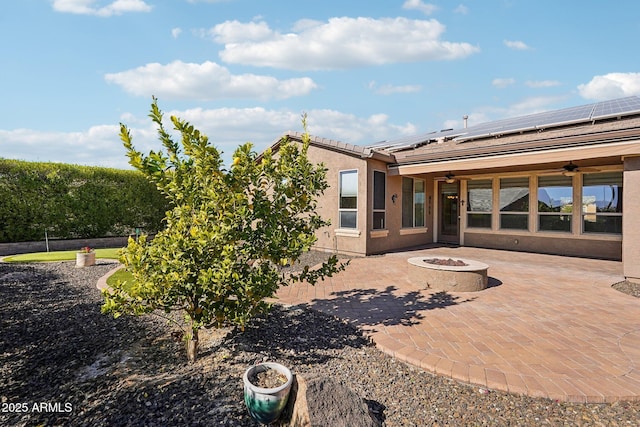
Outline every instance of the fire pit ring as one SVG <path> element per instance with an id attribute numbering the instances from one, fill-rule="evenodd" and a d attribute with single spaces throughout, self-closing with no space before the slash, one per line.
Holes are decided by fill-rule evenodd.
<path id="1" fill-rule="evenodd" d="M 410 281 L 417 285 L 436 290 L 459 292 L 470 292 L 479 291 L 487 288 L 488 282 L 488 265 L 478 261 L 455 257 L 439 255 L 428 255 L 430 256 L 413 257 L 408 259 L 408 276 Z"/>

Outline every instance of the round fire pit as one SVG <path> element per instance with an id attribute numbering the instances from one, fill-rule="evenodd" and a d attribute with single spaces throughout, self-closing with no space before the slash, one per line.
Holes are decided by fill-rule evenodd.
<path id="1" fill-rule="evenodd" d="M 427 288 L 446 291 L 463 292 L 468 292 L 479 291 L 487 288 L 488 282 L 488 265 L 477 261 L 461 258 L 437 255 L 415 257 L 408 259 L 408 275 L 411 282 L 420 286 L 424 286 Z"/>

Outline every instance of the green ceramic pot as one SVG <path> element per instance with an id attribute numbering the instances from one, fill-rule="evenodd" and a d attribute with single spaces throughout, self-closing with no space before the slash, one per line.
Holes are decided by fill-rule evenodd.
<path id="1" fill-rule="evenodd" d="M 277 420 L 287 403 L 293 379 L 292 374 L 289 369 L 280 364 L 272 362 L 266 362 L 249 367 L 245 372 L 243 377 L 244 387 L 244 400 L 250 415 L 257 421 L 264 424 L 269 424 Z M 268 369 L 274 369 L 286 377 L 286 383 L 278 387 L 272 388 L 262 388 L 253 384 L 248 380 L 255 374 Z"/>

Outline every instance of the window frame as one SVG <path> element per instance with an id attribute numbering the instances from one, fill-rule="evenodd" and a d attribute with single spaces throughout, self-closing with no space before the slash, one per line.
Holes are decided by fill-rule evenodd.
<path id="1" fill-rule="evenodd" d="M 531 177 L 527 175 L 528 176 L 504 177 L 499 177 L 498 180 L 498 205 L 497 203 L 499 229 L 513 231 L 513 230 L 530 231 L 531 227 L 530 221 L 531 201 Z M 527 187 L 504 187 L 504 189 L 509 188 L 527 188 L 527 210 L 517 211 L 503 211 L 501 207 L 502 193 L 503 187 L 502 185 L 503 181 L 510 180 L 514 181 L 519 180 L 524 180 L 527 180 Z M 526 218 L 526 227 L 507 227 L 503 226 L 503 216 L 521 216 Z"/>
<path id="2" fill-rule="evenodd" d="M 403 229 L 422 228 L 426 227 L 426 180 L 407 176 L 402 176 L 402 202 L 401 209 L 402 207 L 401 218 L 402 222 L 401 224 Z M 404 182 L 405 178 L 412 181 L 411 190 L 411 209 L 412 225 L 405 225 L 405 199 Z M 417 206 L 416 199 L 416 180 L 422 183 L 422 194 L 424 199 L 422 202 L 422 218 L 421 224 L 418 224 L 416 220 L 416 210 Z"/>
<path id="3" fill-rule="evenodd" d="M 622 222 L 624 211 L 623 205 L 624 199 L 623 195 L 624 191 L 624 176 L 622 171 L 601 171 L 603 172 L 583 173 L 579 188 L 581 198 L 580 215 L 581 233 L 588 236 L 609 235 L 622 236 L 622 225 L 620 225 L 620 231 L 618 232 L 604 231 L 586 231 L 585 228 L 587 215 L 595 217 L 595 222 L 597 222 L 598 217 L 620 218 L 620 224 L 622 224 Z M 620 206 L 620 212 L 598 212 L 597 207 L 595 212 L 585 212 L 585 177 L 601 174 L 613 174 L 615 173 L 620 175 L 618 187 L 618 193 L 616 197 Z M 594 185 L 589 185 L 590 187 Z"/>
<path id="4" fill-rule="evenodd" d="M 345 170 L 339 170 L 338 207 L 338 213 L 339 229 L 358 229 L 358 205 L 359 193 L 358 195 L 359 183 L 358 181 L 359 177 L 359 173 L 358 169 L 349 169 Z M 342 208 L 343 196 L 343 175 L 348 174 L 352 174 L 355 173 L 356 190 L 355 195 L 355 208 Z M 343 213 L 355 213 L 355 226 L 343 226 Z"/>
<path id="5" fill-rule="evenodd" d="M 387 183 L 387 175 L 385 171 L 379 170 L 373 170 L 372 191 L 373 195 L 372 198 L 372 230 L 387 230 L 386 211 L 386 205 Z M 382 208 L 376 207 L 377 203 L 376 202 L 381 200 L 377 200 L 376 174 L 383 174 L 382 203 Z M 376 218 L 376 214 L 382 213 L 382 226 L 378 228 L 375 220 Z"/>
<path id="6" fill-rule="evenodd" d="M 540 232 L 563 233 L 573 234 L 573 220 L 574 216 L 573 213 L 576 199 L 574 181 L 572 177 L 561 175 L 540 176 L 539 174 L 536 178 L 536 205 L 537 231 Z M 557 188 L 565 187 L 569 188 L 571 192 L 571 198 L 572 212 L 548 212 L 540 211 L 540 188 L 550 188 L 552 187 L 559 187 Z M 559 217 L 563 216 L 569 217 L 568 223 L 569 227 L 568 230 L 542 228 L 542 218 Z M 559 178 L 562 180 L 569 180 L 569 186 L 553 185 L 541 185 L 541 180 L 552 178 Z"/>
<path id="7" fill-rule="evenodd" d="M 493 178 L 481 178 L 477 179 L 469 180 L 466 185 L 467 199 L 467 215 L 466 226 L 467 228 L 488 229 L 492 229 L 493 222 L 494 194 L 494 188 Z M 482 189 L 489 190 L 489 210 L 472 210 L 471 196 L 470 191 L 469 184 L 475 181 L 476 184 L 484 183 L 488 183 L 488 188 L 480 187 L 472 189 Z M 488 226 L 470 225 L 470 217 L 473 215 L 478 215 L 489 216 Z"/>

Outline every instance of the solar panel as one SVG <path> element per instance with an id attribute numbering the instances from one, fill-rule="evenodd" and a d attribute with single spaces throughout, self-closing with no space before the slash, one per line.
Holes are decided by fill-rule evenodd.
<path id="1" fill-rule="evenodd" d="M 387 141 L 383 141 L 370 145 L 365 146 L 365 148 L 392 151 L 397 151 L 415 147 L 424 143 L 435 140 L 448 137 L 462 134 L 463 130 L 456 130 L 449 130 L 409 136 Z"/>
<path id="2" fill-rule="evenodd" d="M 540 130 L 573 124 L 582 123 L 614 117 L 636 114 L 640 114 L 640 97 L 631 96 L 629 97 L 551 111 L 483 123 L 462 129 L 447 130 L 405 137 L 394 140 L 380 142 L 366 147 L 373 149 L 383 149 L 389 151 L 397 151 L 416 147 L 421 144 L 446 138 L 452 138 L 457 142 L 463 142 L 475 139 L 512 134 L 535 130 Z"/>
<path id="3" fill-rule="evenodd" d="M 613 100 L 601 102 L 595 105 L 592 118 L 594 120 L 640 113 L 640 98 L 634 96 Z"/>
<path id="4" fill-rule="evenodd" d="M 379 142 L 371 145 L 366 146 L 366 148 L 384 149 L 392 147 L 408 145 L 409 146 L 420 142 L 425 140 L 424 135 L 412 135 L 409 136 L 391 140 Z"/>
<path id="5" fill-rule="evenodd" d="M 569 124 L 582 122 L 590 120 L 593 105 L 587 105 L 585 106 L 573 107 L 560 110 L 545 112 L 501 120 L 468 128 L 468 132 L 455 139 L 460 142 L 471 139 L 476 139 L 481 137 L 496 136 L 523 132 L 532 130 L 541 129 Z"/>

